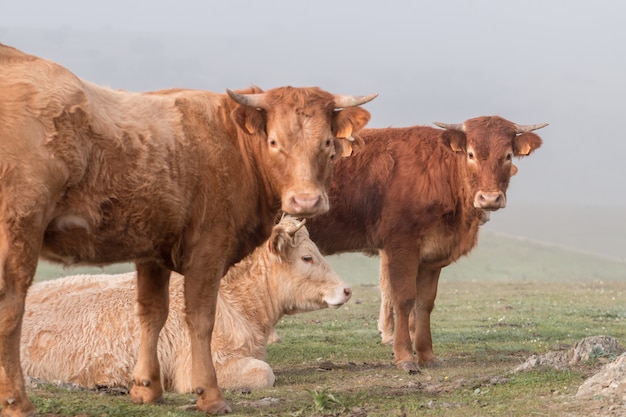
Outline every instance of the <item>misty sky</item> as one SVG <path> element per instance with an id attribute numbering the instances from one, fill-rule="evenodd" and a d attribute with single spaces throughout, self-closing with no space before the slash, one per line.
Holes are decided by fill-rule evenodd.
<path id="1" fill-rule="evenodd" d="M 623 125 L 626 118 L 626 2 L 566 0 L 490 1 L 373 1 L 369 0 L 263 1 L 226 0 L 214 1 L 111 0 L 99 2 L 65 0 L 24 2 L 0 0 L 0 42 L 59 62 L 83 78 L 112 87 L 139 90 L 175 87 L 201 88 L 221 92 L 254 84 L 266 89 L 282 85 L 317 85 L 333 93 L 362 94 L 377 92 L 381 95 L 366 107 L 373 113 L 371 127 L 429 124 L 435 121 L 457 123 L 474 116 L 498 114 L 519 124 L 551 123 L 539 133 L 545 145 L 527 159 L 516 162 L 520 170 L 509 188 L 509 204 L 534 203 L 559 204 L 626 205 L 626 140 Z"/>

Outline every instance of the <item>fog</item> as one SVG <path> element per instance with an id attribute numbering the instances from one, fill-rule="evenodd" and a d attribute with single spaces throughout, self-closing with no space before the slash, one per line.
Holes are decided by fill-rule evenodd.
<path id="1" fill-rule="evenodd" d="M 508 192 L 509 206 L 524 205 L 626 207 L 626 139 L 621 125 L 626 119 L 626 53 L 625 2 L 569 0 L 510 2 L 495 0 L 421 2 L 417 1 L 323 0 L 312 2 L 288 1 L 164 1 L 158 0 L 90 2 L 69 0 L 22 2 L 0 0 L 0 42 L 61 63 L 81 77 L 110 87 L 137 90 L 183 87 L 220 91 L 254 85 L 266 88 L 288 85 L 302 86 L 317 85 L 333 93 L 354 94 L 380 93 L 378 98 L 365 106 L 372 112 L 371 127 L 430 124 L 434 121 L 457 123 L 475 116 L 497 114 L 519 124 L 550 123 L 539 132 L 545 143 L 536 153 L 516 163 L 520 169 Z"/>

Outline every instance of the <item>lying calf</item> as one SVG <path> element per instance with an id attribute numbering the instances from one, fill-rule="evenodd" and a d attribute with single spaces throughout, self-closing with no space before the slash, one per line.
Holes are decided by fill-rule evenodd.
<path id="1" fill-rule="evenodd" d="M 246 258 L 231 268 L 221 282 L 218 299 L 215 324 L 211 347 L 219 385 L 231 389 L 252 389 L 272 386 L 276 379 L 271 367 L 264 361 L 268 339 L 282 315 L 340 306 L 351 298 L 351 290 L 331 269 L 309 238 L 306 228 L 292 218 L 285 218 L 275 227 L 269 240 Z M 128 274 L 75 276 L 35 284 L 29 289 L 22 330 L 21 356 L 25 374 L 50 381 L 59 380 L 91 388 L 97 385 L 114 386 L 129 386 L 138 352 L 140 328 L 135 312 L 136 299 L 136 277 L 134 272 Z M 160 335 L 158 354 L 161 365 L 162 382 L 165 389 L 180 392 L 191 392 L 191 354 L 188 330 L 184 318 L 183 277 L 173 272 L 170 278 L 170 310 L 168 319 Z"/>

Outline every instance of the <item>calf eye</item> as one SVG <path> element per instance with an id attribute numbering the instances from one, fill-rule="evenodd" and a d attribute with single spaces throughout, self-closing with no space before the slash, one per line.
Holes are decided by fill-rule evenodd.
<path id="1" fill-rule="evenodd" d="M 302 256 L 302 258 L 301 258 L 303 262 L 313 264 L 313 257 L 309 255 L 304 255 L 306 256 Z"/>
<path id="2" fill-rule="evenodd" d="M 510 161 L 512 158 L 512 154 L 510 151 L 508 154 L 507 152 L 506 159 L 508 161 Z"/>
<path id="3" fill-rule="evenodd" d="M 327 139 L 325 143 L 326 148 L 327 147 L 330 147 L 332 143 L 333 142 L 329 139 Z"/>

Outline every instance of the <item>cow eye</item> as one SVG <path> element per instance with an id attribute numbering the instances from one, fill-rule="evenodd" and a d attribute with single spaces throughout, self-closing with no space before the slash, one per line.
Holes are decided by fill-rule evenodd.
<path id="1" fill-rule="evenodd" d="M 327 148 L 331 146 L 332 142 L 330 139 L 328 139 L 325 141 L 325 145 Z"/>
<path id="2" fill-rule="evenodd" d="M 510 151 L 508 154 L 507 152 L 506 159 L 508 161 L 510 161 L 512 158 L 512 154 Z"/>
<path id="3" fill-rule="evenodd" d="M 306 256 L 302 256 L 302 261 L 306 263 L 313 264 L 313 257 L 309 255 L 304 255 Z"/>
<path id="4" fill-rule="evenodd" d="M 471 151 L 469 151 L 468 154 L 468 158 L 469 160 L 473 160 L 474 158 L 474 153 Z"/>
<path id="5" fill-rule="evenodd" d="M 274 139 L 268 139 L 268 144 L 269 142 L 270 147 L 275 148 L 279 145 L 278 144 L 276 140 Z"/>

